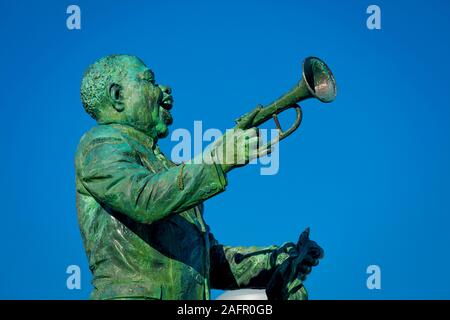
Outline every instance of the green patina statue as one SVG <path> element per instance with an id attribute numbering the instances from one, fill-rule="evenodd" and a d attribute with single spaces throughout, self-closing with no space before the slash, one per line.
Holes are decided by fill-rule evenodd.
<path id="1" fill-rule="evenodd" d="M 81 86 L 81 100 L 86 111 L 99 123 L 81 138 L 75 158 L 77 204 L 79 224 L 93 279 L 92 299 L 210 299 L 210 289 L 265 288 L 269 299 L 307 299 L 307 294 L 302 282 L 323 255 L 322 249 L 308 238 L 308 230 L 302 234 L 298 243 L 287 243 L 281 246 L 255 247 L 231 247 L 220 244 L 213 236 L 203 218 L 203 202 L 225 190 L 227 183 L 226 173 L 242 164 L 238 162 L 223 164 L 219 161 L 200 163 L 193 162 L 177 165 L 168 160 L 161 152 L 157 144 L 158 139 L 166 137 L 172 118 L 169 112 L 173 102 L 170 88 L 156 84 L 153 72 L 137 57 L 126 55 L 112 55 L 103 58 L 91 65 L 84 74 Z M 211 150 L 224 150 L 228 158 L 249 160 L 256 155 L 248 148 L 222 148 L 226 140 L 242 143 L 242 135 L 237 129 L 217 141 Z M 254 127 L 246 130 L 253 140 L 258 139 Z"/>

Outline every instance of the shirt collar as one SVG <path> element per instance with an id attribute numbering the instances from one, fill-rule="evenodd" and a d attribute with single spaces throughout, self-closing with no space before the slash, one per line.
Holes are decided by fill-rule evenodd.
<path id="1" fill-rule="evenodd" d="M 111 124 L 111 126 L 119 130 L 133 138 L 148 148 L 153 150 L 157 146 L 155 140 L 149 135 L 143 132 L 128 125 L 122 124 Z"/>

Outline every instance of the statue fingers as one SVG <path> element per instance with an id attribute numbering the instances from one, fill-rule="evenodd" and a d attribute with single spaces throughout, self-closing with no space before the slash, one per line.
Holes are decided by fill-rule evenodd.
<path id="1" fill-rule="evenodd" d="M 322 259 L 324 255 L 324 250 L 314 241 L 310 240 L 308 244 L 309 246 L 308 250 L 308 254 L 315 258 L 316 259 Z"/>
<path id="2" fill-rule="evenodd" d="M 309 255 L 307 255 L 303 260 L 302 264 L 313 267 L 318 265 L 319 263 L 319 259 L 317 259 Z"/>
<path id="3" fill-rule="evenodd" d="M 304 264 L 299 267 L 299 272 L 304 275 L 307 275 L 311 273 L 312 269 L 312 267 L 305 264 Z"/>

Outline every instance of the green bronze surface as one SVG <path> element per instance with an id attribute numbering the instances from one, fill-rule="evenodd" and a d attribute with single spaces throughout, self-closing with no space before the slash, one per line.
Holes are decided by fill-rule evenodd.
<path id="1" fill-rule="evenodd" d="M 322 255 L 321 247 L 304 237 L 297 244 L 287 243 L 282 246 L 254 247 L 232 247 L 220 244 L 214 237 L 203 218 L 203 202 L 226 189 L 227 181 L 226 172 L 239 165 L 224 166 L 217 163 L 188 164 L 176 165 L 167 159 L 157 145 L 158 139 L 166 137 L 172 118 L 169 111 L 173 102 L 170 88 L 156 84 L 153 72 L 137 57 L 125 55 L 112 55 L 101 59 L 89 67 L 82 80 L 81 97 L 85 110 L 99 123 L 81 138 L 75 157 L 76 177 L 76 195 L 79 225 L 93 278 L 92 299 L 210 299 L 210 289 L 265 288 L 271 299 L 307 299 L 306 292 L 301 282 Z M 306 241 L 308 250 L 302 252 Z"/>

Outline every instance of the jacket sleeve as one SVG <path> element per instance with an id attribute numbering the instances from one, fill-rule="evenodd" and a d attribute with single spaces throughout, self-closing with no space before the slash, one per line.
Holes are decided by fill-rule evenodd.
<path id="1" fill-rule="evenodd" d="M 210 279 L 212 288 L 225 290 L 247 288 L 266 288 L 267 285 L 276 267 L 286 260 L 289 256 L 288 252 L 290 248 L 290 244 L 286 244 L 280 247 L 276 246 L 258 247 L 253 246 L 249 247 L 235 247 L 219 244 L 212 234 L 210 234 Z"/>
<path id="2" fill-rule="evenodd" d="M 134 153 L 130 145 L 121 135 L 115 136 L 98 138 L 90 141 L 80 157 L 77 173 L 83 186 L 97 201 L 108 208 L 126 215 L 139 222 L 148 224 L 163 218 L 173 213 L 180 213 L 225 190 L 226 178 L 219 165 L 211 164 L 189 164 L 177 166 L 160 173 L 153 173 L 141 164 L 139 157 Z"/>

